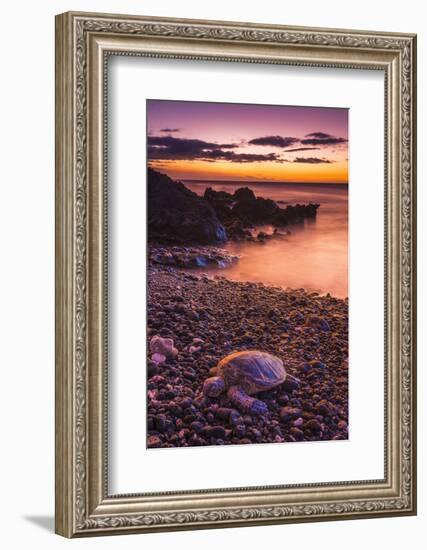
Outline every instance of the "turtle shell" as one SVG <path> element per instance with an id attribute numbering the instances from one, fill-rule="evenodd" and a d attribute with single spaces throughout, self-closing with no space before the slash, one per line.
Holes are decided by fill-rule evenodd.
<path id="1" fill-rule="evenodd" d="M 248 395 L 268 390 L 284 382 L 287 375 L 282 360 L 268 353 L 256 350 L 249 350 L 247 351 L 235 352 L 225 357 L 218 363 L 217 370 L 217 376 L 220 376 L 225 382 L 227 388 L 235 385 L 241 387 Z"/>

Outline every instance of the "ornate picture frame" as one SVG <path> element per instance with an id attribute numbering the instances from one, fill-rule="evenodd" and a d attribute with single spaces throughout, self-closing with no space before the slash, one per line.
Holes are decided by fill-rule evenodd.
<path id="1" fill-rule="evenodd" d="M 56 17 L 56 511 L 56 533 L 68 537 L 273 524 L 281 523 L 411 515 L 416 514 L 416 257 L 416 35 L 409 34 L 262 25 L 245 23 L 187 20 L 69 12 Z M 385 327 L 385 479 L 343 482 L 142 494 L 112 495 L 108 492 L 107 400 L 106 277 L 107 250 L 106 243 L 106 61 L 110 55 L 228 61 L 258 63 L 379 70 L 385 73 L 384 121 L 386 130 L 385 149 L 385 259 L 386 294 Z"/>

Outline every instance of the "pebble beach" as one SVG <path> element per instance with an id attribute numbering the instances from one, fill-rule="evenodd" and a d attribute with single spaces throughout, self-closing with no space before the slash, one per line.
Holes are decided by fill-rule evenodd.
<path id="1" fill-rule="evenodd" d="M 173 352 L 166 357 L 152 352 L 148 356 L 147 391 L 147 447 L 152 448 L 185 447 L 215 445 L 275 443 L 348 439 L 348 300 L 299 289 L 287 290 L 258 283 L 232 281 L 221 275 L 208 277 L 198 270 L 186 269 L 153 261 L 151 256 L 148 268 L 148 349 L 153 338 L 159 337 L 173 342 Z M 262 350 L 280 358 L 290 376 L 283 384 L 257 395 L 268 407 L 267 413 L 259 415 L 246 414 L 234 407 L 225 393 L 217 397 L 209 397 L 203 394 L 202 388 L 211 368 L 216 366 L 221 359 L 236 350 Z"/>

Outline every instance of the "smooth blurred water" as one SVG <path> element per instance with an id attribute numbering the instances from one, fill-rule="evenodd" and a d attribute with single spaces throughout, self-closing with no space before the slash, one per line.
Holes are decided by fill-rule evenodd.
<path id="1" fill-rule="evenodd" d="M 260 183 L 185 181 L 185 186 L 202 196 L 207 187 L 232 193 L 239 187 L 249 186 L 257 196 L 293 204 L 305 204 L 312 202 L 320 204 L 316 220 L 307 221 L 301 226 L 293 225 L 283 229 L 292 233 L 288 236 L 271 238 L 263 244 L 249 242 L 227 243 L 224 247 L 227 251 L 241 255 L 240 261 L 229 268 L 219 270 L 222 275 L 233 280 L 257 282 L 285 288 L 304 288 L 308 290 L 343 298 L 348 296 L 348 189 L 346 185 L 318 184 Z M 202 270 L 209 274 L 218 274 L 218 269 Z M 273 228 L 263 226 L 258 229 L 272 232 Z M 285 203 L 279 203 L 280 207 L 286 207 Z"/>

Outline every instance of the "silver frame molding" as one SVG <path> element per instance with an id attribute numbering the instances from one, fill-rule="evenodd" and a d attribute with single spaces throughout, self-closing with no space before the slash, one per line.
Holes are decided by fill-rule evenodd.
<path id="1" fill-rule="evenodd" d="M 416 323 L 416 192 L 416 35 L 409 34 L 262 25 L 244 23 L 188 20 L 70 12 L 56 16 L 56 511 L 56 533 L 67 537 L 239 526 L 406 515 L 416 514 Z M 385 478 L 378 480 L 271 487 L 257 487 L 109 496 L 107 484 L 106 305 L 106 141 L 107 61 L 109 55 L 129 55 L 254 63 L 265 63 L 380 70 L 385 74 L 385 179 L 386 197 L 385 220 L 386 333 L 385 398 Z"/>

